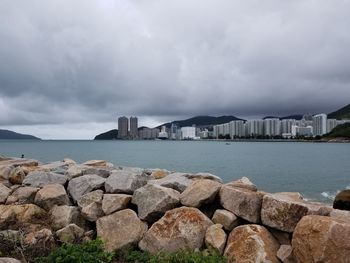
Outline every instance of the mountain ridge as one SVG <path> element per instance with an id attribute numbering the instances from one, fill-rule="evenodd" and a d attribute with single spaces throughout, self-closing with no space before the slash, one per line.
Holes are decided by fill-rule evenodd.
<path id="1" fill-rule="evenodd" d="M 8 130 L 2 129 L 0 129 L 0 139 L 4 139 L 6 140 L 11 139 L 15 139 L 32 140 L 41 140 L 41 139 L 32 135 L 27 134 L 23 134 Z"/>

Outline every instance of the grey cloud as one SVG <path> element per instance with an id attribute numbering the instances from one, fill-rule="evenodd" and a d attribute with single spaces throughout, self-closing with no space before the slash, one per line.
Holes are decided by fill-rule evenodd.
<path id="1" fill-rule="evenodd" d="M 270 0 L 262 2 L 257 0 L 246 1 L 208 0 L 198 1 L 190 0 L 168 1 L 146 0 L 59 1 L 31 1 L 3 0 L 0 4 L 0 125 L 25 125 L 96 122 L 107 123 L 115 120 L 117 115 L 138 115 L 161 120 L 201 114 L 232 114 L 240 116 L 275 115 L 310 112 L 328 112 L 348 103 L 350 96 L 350 34 L 349 1 L 324 1 L 308 0 L 284 1 Z"/>

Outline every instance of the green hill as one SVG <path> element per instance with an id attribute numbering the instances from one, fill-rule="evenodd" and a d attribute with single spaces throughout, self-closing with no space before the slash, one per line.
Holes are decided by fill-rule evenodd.
<path id="1" fill-rule="evenodd" d="M 341 125 L 340 125 L 336 127 L 329 133 L 324 135 L 323 137 L 328 138 L 350 138 L 350 123 L 346 123 Z"/>
<path id="2" fill-rule="evenodd" d="M 33 140 L 40 140 L 40 138 L 30 135 L 17 133 L 9 130 L 4 130 L 0 129 L 0 139 L 6 139 L 4 140 L 12 139 L 16 139 Z"/>
<path id="3" fill-rule="evenodd" d="M 348 105 L 338 110 L 328 114 L 328 118 L 331 119 L 339 119 L 337 120 L 346 119 L 350 119 L 350 104 L 348 104 Z"/>
<path id="4" fill-rule="evenodd" d="M 108 131 L 104 133 L 98 134 L 100 135 L 95 136 L 94 140 L 110 140 L 117 139 L 118 134 L 118 130 L 117 129 L 113 129 L 113 130 Z"/>

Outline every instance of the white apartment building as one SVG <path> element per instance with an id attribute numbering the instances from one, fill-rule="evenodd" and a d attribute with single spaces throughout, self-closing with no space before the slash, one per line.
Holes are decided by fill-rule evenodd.
<path id="1" fill-rule="evenodd" d="M 338 124 L 336 119 L 327 119 L 327 127 L 326 132 L 328 133 L 332 131 Z"/>
<path id="2" fill-rule="evenodd" d="M 327 115 L 325 114 L 320 114 L 313 116 L 313 135 L 316 136 L 321 136 L 327 133 Z"/>
<path id="3" fill-rule="evenodd" d="M 244 137 L 245 135 L 245 125 L 244 121 L 239 121 L 239 120 L 237 121 L 231 121 L 229 124 L 229 133 L 231 138 L 238 137 Z"/>
<path id="4" fill-rule="evenodd" d="M 248 120 L 246 124 L 247 130 L 247 135 L 252 137 L 259 136 L 263 135 L 264 131 L 264 121 L 262 120 Z"/>
<path id="5" fill-rule="evenodd" d="M 182 127 L 181 130 L 182 135 L 182 139 L 196 139 L 196 127 Z"/>
<path id="6" fill-rule="evenodd" d="M 285 119 L 281 121 L 281 133 L 284 134 L 291 134 L 292 132 L 292 126 L 297 124 L 295 119 Z"/>
<path id="7" fill-rule="evenodd" d="M 277 136 L 281 135 L 281 121 L 277 118 L 269 118 L 264 120 L 264 135 L 269 136 Z"/>
<path id="8" fill-rule="evenodd" d="M 311 137 L 313 136 L 313 128 L 314 127 L 310 126 L 305 127 L 294 125 L 292 127 L 291 133 L 292 137 L 300 136 Z"/>

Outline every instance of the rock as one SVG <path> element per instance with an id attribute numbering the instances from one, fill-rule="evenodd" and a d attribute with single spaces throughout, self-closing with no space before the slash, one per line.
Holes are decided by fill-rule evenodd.
<path id="1" fill-rule="evenodd" d="M 131 195 L 121 194 L 104 194 L 103 196 L 102 205 L 102 209 L 105 215 L 108 215 L 120 210 L 126 209 L 132 198 L 132 196 Z"/>
<path id="2" fill-rule="evenodd" d="M 64 185 L 67 181 L 67 177 L 64 175 L 50 172 L 46 172 L 34 171 L 35 172 L 30 172 L 23 181 L 23 184 L 26 185 L 34 187 L 43 187 L 46 185 L 53 184 L 57 184 Z"/>
<path id="3" fill-rule="evenodd" d="M 39 164 L 37 160 L 22 158 L 7 158 L 4 160 L 0 161 L 0 166 L 11 166 L 18 167 L 16 166 L 27 167 L 34 167 L 39 165 L 37 164 Z"/>
<path id="4" fill-rule="evenodd" d="M 223 209 L 220 209 L 216 210 L 212 218 L 212 221 L 216 224 L 221 224 L 225 230 L 230 231 L 236 227 L 240 224 L 240 221 L 238 217 L 231 212 Z"/>
<path id="5" fill-rule="evenodd" d="M 330 214 L 329 216 L 333 218 L 341 219 L 348 222 L 349 224 L 350 222 L 350 211 L 342 210 L 333 209 Z"/>
<path id="6" fill-rule="evenodd" d="M 161 179 L 155 180 L 151 180 L 147 183 L 152 184 L 156 184 L 165 187 L 171 188 L 180 192 L 180 193 L 183 192 L 192 181 L 192 180 L 187 178 L 185 173 L 173 173 L 171 174 L 170 174 Z"/>
<path id="7" fill-rule="evenodd" d="M 70 203 L 69 199 L 64 187 L 62 185 L 58 184 L 51 184 L 45 186 L 37 192 L 34 201 L 35 204 L 43 208 L 48 211 L 49 210 L 55 205 L 69 205 Z"/>
<path id="8" fill-rule="evenodd" d="M 223 185 L 219 193 L 220 199 L 221 204 L 225 209 L 230 211 L 236 215 L 250 222 L 255 223 L 260 223 L 260 213 L 262 202 L 263 194 L 243 188 L 234 187 L 230 185 Z"/>
<path id="9" fill-rule="evenodd" d="M 1 204 L 5 203 L 9 195 L 11 194 L 12 190 L 1 183 L 0 184 L 0 204 Z"/>
<path id="10" fill-rule="evenodd" d="M 94 174 L 100 176 L 104 178 L 106 178 L 111 175 L 108 167 L 96 167 L 84 165 L 72 165 L 66 170 L 65 174 L 68 178 L 70 180 L 77 177 L 84 175 L 90 174 Z"/>
<path id="11" fill-rule="evenodd" d="M 25 178 L 26 174 L 22 167 L 15 167 L 11 172 L 8 179 L 11 184 L 18 184 L 18 185 L 22 184 L 22 183 Z"/>
<path id="12" fill-rule="evenodd" d="M 350 211 L 350 189 L 346 189 L 337 194 L 333 203 L 333 208 L 336 209 L 342 210 L 346 210 Z"/>
<path id="13" fill-rule="evenodd" d="M 106 179 L 101 177 L 97 175 L 89 174 L 91 175 L 84 175 L 73 179 L 69 181 L 68 187 L 67 189 L 69 193 L 75 202 L 79 199 L 85 194 L 93 190 L 100 188 L 104 185 Z"/>
<path id="14" fill-rule="evenodd" d="M 143 222 L 138 218 L 136 213 L 130 209 L 125 209 L 104 217 L 99 218 L 96 223 L 97 237 L 101 238 L 104 243 L 106 250 L 111 252 L 115 250 L 137 245 L 137 244 L 147 230 L 147 224 Z"/>
<path id="15" fill-rule="evenodd" d="M 279 258 L 282 263 L 296 263 L 295 259 L 292 252 L 292 246 L 288 245 L 281 245 L 278 251 L 277 252 L 277 257 Z"/>
<path id="16" fill-rule="evenodd" d="M 111 175 L 107 178 L 105 185 L 106 192 L 109 193 L 118 193 L 133 194 L 133 192 L 139 188 L 140 188 L 147 184 L 147 182 L 150 178 L 150 176 L 144 173 L 143 174 L 139 174 L 127 171 L 121 170 L 114 170 Z"/>
<path id="17" fill-rule="evenodd" d="M 159 179 L 163 178 L 169 174 L 170 172 L 166 170 L 158 169 L 156 169 L 152 171 L 151 176 L 151 177 L 155 179 Z"/>
<path id="18" fill-rule="evenodd" d="M 200 179 L 194 181 L 181 193 L 180 198 L 181 203 L 185 206 L 195 207 L 199 207 L 204 204 L 211 203 L 215 198 L 221 187 L 221 183 L 219 183 L 215 181 L 207 179 Z"/>
<path id="19" fill-rule="evenodd" d="M 324 215 L 329 214 L 330 208 L 324 207 L 326 206 L 306 202 L 302 200 L 298 194 L 292 193 L 277 193 L 275 194 L 266 194 L 263 199 L 263 202 L 261 212 L 261 219 L 263 224 L 270 227 L 286 232 L 293 232 L 297 224 L 303 216 L 310 214 L 319 214 Z"/>
<path id="20" fill-rule="evenodd" d="M 223 254 L 227 238 L 225 231 L 221 228 L 224 227 L 220 224 L 216 224 L 208 227 L 208 228 L 205 235 L 205 243 L 207 248 L 216 252 L 217 253 L 221 255 Z"/>
<path id="21" fill-rule="evenodd" d="M 74 224 L 70 224 L 65 227 L 55 232 L 58 238 L 61 242 L 68 243 L 76 243 L 82 240 L 82 239 L 84 235 L 84 229 L 83 229 L 78 226 Z"/>
<path id="22" fill-rule="evenodd" d="M 78 206 L 81 208 L 83 208 L 95 202 L 103 204 L 102 203 L 102 201 L 104 193 L 102 190 L 96 190 L 94 191 L 93 191 L 83 195 L 77 202 Z"/>
<path id="23" fill-rule="evenodd" d="M 10 241 L 15 244 L 21 242 L 22 235 L 21 231 L 13 230 L 11 230 L 7 229 L 9 230 L 4 230 L 0 231 L 0 237 L 2 242 L 6 241 Z"/>
<path id="24" fill-rule="evenodd" d="M 235 187 L 246 189 L 256 192 L 257 191 L 257 187 L 246 177 L 242 177 L 242 178 L 232 182 L 228 183 L 228 185 Z"/>
<path id="25" fill-rule="evenodd" d="M 51 224 L 50 224 L 53 229 L 56 230 L 63 228 L 66 226 L 70 224 L 75 224 L 79 226 L 84 227 L 85 225 L 85 220 L 81 217 L 80 212 L 78 207 L 74 206 L 63 205 L 61 206 L 54 206 L 50 211 Z"/>
<path id="26" fill-rule="evenodd" d="M 0 164 L 0 182 L 8 181 L 10 175 L 12 170 L 16 168 L 15 167 L 10 165 L 6 165 L 2 166 Z"/>
<path id="27" fill-rule="evenodd" d="M 63 171 L 67 170 L 68 166 L 68 164 L 62 161 L 55 161 L 57 162 L 52 162 L 47 164 L 41 165 L 38 168 L 38 170 L 43 171 L 49 172 L 52 171 L 58 171 L 63 170 Z"/>
<path id="28" fill-rule="evenodd" d="M 76 163 L 77 162 L 69 158 L 64 158 L 62 161 L 66 164 L 70 166 L 71 165 L 75 165 Z"/>
<path id="29" fill-rule="evenodd" d="M 291 245 L 292 234 L 290 233 L 281 231 L 276 229 L 270 228 L 268 228 L 269 232 L 273 235 L 280 244 L 281 245 Z"/>
<path id="30" fill-rule="evenodd" d="M 83 165 L 97 167 L 105 167 L 107 166 L 107 162 L 104 160 L 91 160 L 84 162 Z"/>
<path id="31" fill-rule="evenodd" d="M 25 204 L 34 203 L 34 199 L 37 192 L 38 192 L 39 188 L 34 187 L 24 186 L 25 187 L 20 187 L 15 190 L 7 199 L 6 203 L 7 205 L 12 204 Z"/>
<path id="32" fill-rule="evenodd" d="M 303 217 L 297 225 L 293 234 L 292 244 L 294 256 L 297 262 L 309 263 L 314 262 L 349 262 L 350 240 L 350 224 L 342 220 L 329 217 L 314 215 L 309 215 Z"/>
<path id="33" fill-rule="evenodd" d="M 199 249 L 203 246 L 205 234 L 208 227 L 214 224 L 201 212 L 197 208 L 181 207 L 182 208 L 177 208 L 167 211 L 161 219 L 152 225 L 152 227 L 148 230 L 139 244 L 140 249 L 147 251 L 151 253 L 156 253 L 162 251 L 169 251 L 169 252 L 187 249 L 192 250 Z"/>
<path id="34" fill-rule="evenodd" d="M 105 193 L 101 190 L 96 190 L 82 196 L 78 201 L 78 205 L 81 209 L 81 213 L 84 218 L 89 221 L 93 222 L 97 220 L 100 217 L 104 215 L 102 208 L 102 203 L 103 193 Z"/>
<path id="35" fill-rule="evenodd" d="M 258 225 L 250 224 L 252 225 L 244 225 L 236 227 L 229 235 L 227 243 L 224 254 L 227 258 L 229 263 L 238 262 L 265 262 L 278 263 L 279 261 L 276 255 L 279 248 L 279 244 L 271 234 L 265 227 Z"/>
<path id="36" fill-rule="evenodd" d="M 20 225 L 25 223 L 36 222 L 41 219 L 45 218 L 47 215 L 45 211 L 39 207 L 33 204 L 26 204 L 22 205 L 0 205 L 0 229 L 8 229 L 9 224 L 10 225 L 12 226 L 16 221 L 16 224 Z"/>
<path id="37" fill-rule="evenodd" d="M 221 184 L 223 183 L 222 179 L 219 177 L 210 173 L 198 173 L 194 174 L 184 174 L 185 177 L 189 179 L 199 180 L 204 179 L 215 181 Z"/>
<path id="38" fill-rule="evenodd" d="M 14 258 L 2 257 L 0 257 L 0 263 L 20 263 L 22 262 Z"/>
<path id="39" fill-rule="evenodd" d="M 157 185 L 149 184 L 143 187 L 136 190 L 133 195 L 132 199 L 132 203 L 137 205 L 138 209 L 138 215 L 140 219 L 145 220 L 149 222 L 153 222 L 159 219 L 167 211 L 176 207 L 179 203 L 179 198 L 180 194 L 178 191 L 168 188 Z"/>
<path id="40" fill-rule="evenodd" d="M 31 232 L 25 236 L 24 242 L 26 245 L 35 246 L 50 247 L 55 242 L 53 233 L 52 232 L 50 229 L 45 228 L 38 231 Z"/>

